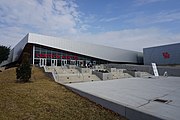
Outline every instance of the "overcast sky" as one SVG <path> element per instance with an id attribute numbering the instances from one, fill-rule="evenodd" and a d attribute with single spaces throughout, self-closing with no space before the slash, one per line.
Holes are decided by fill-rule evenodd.
<path id="1" fill-rule="evenodd" d="M 67 39 L 76 40 L 93 43 L 116 47 L 126 49 L 132 50 L 141 51 L 146 47 L 168 44 L 180 42 L 180 0 L 0 0 L 0 45 L 12 46 L 16 45 L 26 34 L 30 32 L 53 36 L 66 38 Z"/>

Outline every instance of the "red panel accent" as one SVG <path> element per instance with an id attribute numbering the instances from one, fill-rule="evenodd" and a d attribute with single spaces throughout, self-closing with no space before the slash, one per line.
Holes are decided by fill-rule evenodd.
<path id="1" fill-rule="evenodd" d="M 56 58 L 59 59 L 60 57 L 60 55 L 56 55 Z"/>
<path id="2" fill-rule="evenodd" d="M 57 55 L 53 54 L 36 54 L 36 57 L 41 58 L 52 58 L 61 59 L 59 58 L 64 59 L 71 59 L 78 60 L 78 56 L 62 56 L 55 54 Z"/>
<path id="3" fill-rule="evenodd" d="M 62 59 L 65 59 L 67 57 L 63 56 L 62 55 Z"/>

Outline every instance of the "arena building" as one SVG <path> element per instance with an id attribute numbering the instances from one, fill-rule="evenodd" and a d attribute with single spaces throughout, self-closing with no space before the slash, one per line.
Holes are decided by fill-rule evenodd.
<path id="1" fill-rule="evenodd" d="M 140 52 L 133 51 L 116 48 L 100 45 L 82 42 L 70 40 L 66 40 L 61 38 L 54 37 L 42 35 L 32 33 L 28 33 L 11 51 L 10 56 L 9 54 L 9 59 L 5 62 L 2 64 L 7 64 L 17 62 L 22 58 L 22 52 L 26 52 L 30 53 L 30 60 L 31 64 L 35 65 L 44 66 L 63 66 L 68 64 L 80 66 L 85 66 L 88 64 L 94 65 L 97 64 L 118 63 L 139 64 L 143 64 L 142 61 L 142 53 Z"/>

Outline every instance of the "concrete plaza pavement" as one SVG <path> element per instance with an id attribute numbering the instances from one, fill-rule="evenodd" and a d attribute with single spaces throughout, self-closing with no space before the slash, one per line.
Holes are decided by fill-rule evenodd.
<path id="1" fill-rule="evenodd" d="M 156 77 L 152 78 L 130 78 L 111 80 L 103 81 L 99 81 L 79 83 L 66 84 L 67 88 L 68 87 L 79 94 L 93 101 L 122 115 L 123 115 L 129 119 L 138 120 L 145 119 L 149 119 L 149 120 L 153 119 L 158 119 L 179 120 L 180 118 L 180 77 L 162 77 L 154 78 Z"/>

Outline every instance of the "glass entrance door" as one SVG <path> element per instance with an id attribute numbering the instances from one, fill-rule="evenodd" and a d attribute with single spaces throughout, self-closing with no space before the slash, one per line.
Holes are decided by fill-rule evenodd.
<path id="1" fill-rule="evenodd" d="M 46 66 L 46 59 L 42 59 L 41 57 L 40 62 L 40 67 L 42 67 Z"/>
<path id="2" fill-rule="evenodd" d="M 51 59 L 51 66 L 57 66 L 57 59 Z"/>
<path id="3" fill-rule="evenodd" d="M 61 66 L 65 66 L 67 64 L 67 60 L 65 59 L 61 59 Z"/>
<path id="4" fill-rule="evenodd" d="M 86 60 L 85 66 L 88 67 L 90 67 L 92 65 L 91 62 L 92 61 Z"/>
<path id="5" fill-rule="evenodd" d="M 83 62 L 85 61 L 81 60 L 77 60 L 77 66 L 83 66 Z"/>
<path id="6" fill-rule="evenodd" d="M 76 60 L 70 60 L 70 65 L 76 65 Z"/>

